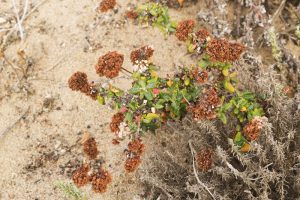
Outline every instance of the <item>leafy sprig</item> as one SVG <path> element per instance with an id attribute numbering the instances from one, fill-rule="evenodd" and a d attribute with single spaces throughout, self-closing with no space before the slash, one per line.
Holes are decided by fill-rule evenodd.
<path id="1" fill-rule="evenodd" d="M 140 23 L 148 23 L 153 26 L 158 28 L 164 33 L 169 34 L 175 32 L 176 30 L 177 23 L 175 21 L 171 21 L 170 18 L 167 7 L 157 3 L 146 3 L 139 6 L 136 11 L 137 11 L 138 15 L 138 19 Z"/>

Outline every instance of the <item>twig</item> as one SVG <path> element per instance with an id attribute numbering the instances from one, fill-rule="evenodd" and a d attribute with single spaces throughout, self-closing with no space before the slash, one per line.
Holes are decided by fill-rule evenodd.
<path id="1" fill-rule="evenodd" d="M 241 4 L 237 1 L 239 0 L 236 0 L 236 3 L 238 7 L 237 8 L 236 14 L 237 16 L 237 23 L 236 21 L 237 25 L 236 29 L 237 31 L 237 36 L 240 37 L 240 20 L 241 8 Z"/>
<path id="2" fill-rule="evenodd" d="M 21 23 L 19 14 L 19 10 L 17 9 L 15 0 L 12 0 L 12 2 L 15 14 L 16 14 L 17 25 L 19 29 L 20 35 L 21 40 L 23 40 L 24 35 L 23 33 L 23 29 Z"/>
<path id="3" fill-rule="evenodd" d="M 44 72 L 48 72 L 56 68 L 60 63 L 66 59 L 65 55 L 64 57 L 60 58 L 53 66 L 45 70 L 44 71 Z"/>
<path id="4" fill-rule="evenodd" d="M 276 11 L 273 15 L 271 19 L 271 23 L 273 23 L 277 17 L 278 17 L 285 5 L 286 1 L 287 0 L 283 0 L 280 5 Z"/>
<path id="5" fill-rule="evenodd" d="M 208 187 L 199 179 L 195 165 L 195 158 L 194 156 L 195 150 L 192 145 L 191 141 L 189 141 L 189 145 L 192 155 L 193 164 L 193 168 L 194 174 L 198 183 L 207 191 L 212 198 L 212 199 L 216 200 L 214 196 L 210 191 Z"/>
<path id="6" fill-rule="evenodd" d="M 20 121 L 24 116 L 28 114 L 29 110 L 30 107 L 28 107 L 24 113 L 20 115 L 20 116 L 13 124 L 8 127 L 0 134 L 0 138 L 1 138 L 7 133 L 11 131 L 18 122 L 20 122 Z"/>
<path id="7" fill-rule="evenodd" d="M 133 74 L 133 73 L 126 69 L 127 68 L 121 67 L 121 69 L 131 74 Z"/>
<path id="8" fill-rule="evenodd" d="M 42 1 L 36 5 L 33 9 L 29 10 L 31 11 L 27 13 L 24 18 L 22 16 L 22 22 L 23 22 L 34 12 L 39 8 L 37 7 L 39 7 L 47 1 L 48 0 L 44 0 Z M 3 42 L 0 48 L 1 49 L 3 49 L 6 45 L 7 41 L 10 36 L 11 35 L 12 35 L 17 27 L 17 24 L 15 24 L 14 27 L 11 28 L 11 29 L 6 36 L 6 37 Z"/>
<path id="9" fill-rule="evenodd" d="M 284 7 L 286 2 L 286 0 L 283 0 L 276 11 L 275 12 L 270 20 L 270 24 L 272 27 L 274 20 L 275 22 L 275 20 L 279 15 Z M 257 43 L 263 38 L 264 32 L 263 33 L 259 35 L 255 43 Z M 263 44 L 260 44 L 260 48 L 261 46 Z"/>

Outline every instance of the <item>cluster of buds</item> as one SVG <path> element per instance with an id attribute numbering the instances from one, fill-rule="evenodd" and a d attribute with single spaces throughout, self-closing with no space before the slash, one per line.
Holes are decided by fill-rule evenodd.
<path id="1" fill-rule="evenodd" d="M 92 187 L 95 192 L 102 193 L 106 192 L 108 185 L 112 182 L 112 178 L 109 172 L 104 170 L 100 167 L 97 172 L 91 175 L 91 181 Z"/>
<path id="2" fill-rule="evenodd" d="M 100 166 L 95 173 L 92 169 L 91 170 L 90 164 L 84 164 L 74 171 L 72 175 L 72 179 L 76 186 L 80 187 L 85 185 L 90 182 L 91 182 L 93 190 L 96 192 L 102 193 L 106 191 L 109 183 L 112 181 L 111 175 Z M 97 156 L 99 152 L 97 149 L 97 145 L 95 140 L 94 138 L 89 136 L 89 134 L 85 134 L 81 142 L 83 145 L 83 149 L 84 151 L 91 160 L 96 159 Z"/>
<path id="3" fill-rule="evenodd" d="M 141 162 L 141 156 L 143 153 L 145 149 L 145 147 L 140 138 L 130 141 L 128 145 L 128 149 L 125 150 L 126 156 L 127 158 L 125 162 L 125 169 L 127 172 L 131 172 L 135 171 Z"/>
<path id="4" fill-rule="evenodd" d="M 193 20 L 184 20 L 180 22 L 179 23 L 176 29 L 176 33 L 175 34 L 177 38 L 181 41 L 185 41 L 189 38 L 189 34 L 193 31 L 193 29 L 195 26 L 195 21 Z"/>
<path id="5" fill-rule="evenodd" d="M 204 89 L 203 93 L 203 97 L 195 104 L 196 105 L 190 106 L 189 111 L 193 114 L 193 118 L 196 120 L 209 119 L 207 120 L 216 118 L 216 112 L 217 106 L 219 106 L 221 102 L 221 101 L 217 93 L 215 88 L 207 88 L 209 89 Z"/>
<path id="6" fill-rule="evenodd" d="M 102 0 L 102 2 L 100 4 L 98 10 L 99 8 L 99 11 L 103 12 L 107 12 L 107 11 L 112 9 L 114 8 L 116 4 L 116 0 Z"/>
<path id="7" fill-rule="evenodd" d="M 199 70 L 199 68 L 195 68 L 197 69 L 193 69 L 191 72 L 192 77 L 196 80 L 197 83 L 202 84 L 208 81 L 208 72 L 204 70 Z"/>
<path id="8" fill-rule="evenodd" d="M 259 136 L 262 129 L 267 119 L 266 117 L 254 117 L 243 129 L 244 136 L 250 141 L 252 141 L 256 140 Z"/>
<path id="9" fill-rule="evenodd" d="M 245 49 L 246 48 L 242 45 L 237 43 L 231 43 L 224 39 L 212 39 L 207 45 L 206 49 L 207 53 L 212 61 L 223 62 L 232 62 L 238 60 L 240 56 L 243 52 Z"/>
<path id="10" fill-rule="evenodd" d="M 196 159 L 198 167 L 201 171 L 209 171 L 207 170 L 211 169 L 213 161 L 213 153 L 212 149 L 202 149 L 197 155 Z"/>
<path id="11" fill-rule="evenodd" d="M 98 59 L 98 62 L 96 66 L 95 65 L 96 73 L 100 76 L 105 76 L 108 78 L 114 78 L 118 76 L 123 64 L 124 60 L 124 55 L 120 54 L 115 51 L 111 52 L 109 52 Z"/>
<path id="12" fill-rule="evenodd" d="M 153 55 L 154 50 L 152 47 L 148 46 L 144 46 L 131 52 L 130 59 L 133 65 L 133 70 L 138 72 L 141 73 L 145 72 L 148 69 L 149 65 L 149 61 L 150 59 Z"/>
<path id="13" fill-rule="evenodd" d="M 75 91 L 79 91 L 89 96 L 94 100 L 96 100 L 98 92 L 96 88 L 95 89 L 92 83 L 91 85 L 88 81 L 87 75 L 85 73 L 81 72 L 76 72 L 69 78 L 68 83 L 69 87 L 73 90 Z"/>

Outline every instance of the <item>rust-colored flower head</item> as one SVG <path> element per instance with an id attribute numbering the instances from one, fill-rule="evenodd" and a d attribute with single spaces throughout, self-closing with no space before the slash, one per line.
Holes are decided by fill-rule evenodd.
<path id="1" fill-rule="evenodd" d="M 133 172 L 137 169 L 141 162 L 140 156 L 137 155 L 132 157 L 127 158 L 126 162 L 125 160 L 125 164 L 124 166 L 126 171 L 129 172 Z"/>
<path id="2" fill-rule="evenodd" d="M 91 181 L 93 190 L 98 193 L 103 193 L 107 191 L 107 188 L 110 183 L 111 183 L 112 179 L 112 178 L 108 171 L 106 171 L 101 168 L 99 168 L 98 172 L 93 174 L 91 177 Z"/>
<path id="3" fill-rule="evenodd" d="M 237 43 L 230 43 L 229 46 L 229 60 L 233 62 L 234 61 L 238 60 L 243 52 L 244 52 L 245 48 L 245 46 L 241 44 Z"/>
<path id="4" fill-rule="evenodd" d="M 72 90 L 79 91 L 89 96 L 94 100 L 98 99 L 97 98 L 98 93 L 97 89 L 96 89 L 90 84 L 89 84 L 86 73 L 80 72 L 76 72 L 69 78 L 68 82 L 69 86 Z"/>
<path id="5" fill-rule="evenodd" d="M 229 60 L 229 43 L 227 40 L 223 39 L 212 39 L 208 44 L 206 50 L 208 54 L 212 60 L 213 61 L 225 62 Z"/>
<path id="6" fill-rule="evenodd" d="M 210 149 L 202 149 L 197 155 L 196 159 L 198 167 L 201 171 L 209 171 L 207 170 L 211 169 L 213 161 L 213 151 Z"/>
<path id="7" fill-rule="evenodd" d="M 251 141 L 256 140 L 259 136 L 264 123 L 266 120 L 266 118 L 262 117 L 254 117 L 243 129 L 243 133 L 247 140 Z"/>
<path id="8" fill-rule="evenodd" d="M 130 10 L 126 12 L 126 17 L 129 19 L 134 19 L 138 18 L 138 13 L 137 12 L 133 10 Z"/>
<path id="9" fill-rule="evenodd" d="M 83 143 L 83 150 L 87 155 L 89 158 L 90 159 L 95 159 L 99 153 L 99 152 L 97 148 L 97 144 L 95 140 L 96 139 L 92 137 L 90 138 Z"/>
<path id="10" fill-rule="evenodd" d="M 101 76 L 105 76 L 108 78 L 113 78 L 117 76 L 118 76 L 120 70 L 121 70 L 124 59 L 124 57 L 123 55 L 118 53 L 115 51 L 113 52 L 109 52 L 98 59 L 98 62 L 96 66 L 95 65 L 96 73 Z"/>
<path id="11" fill-rule="evenodd" d="M 145 145 L 143 143 L 142 145 L 142 140 L 140 138 L 136 138 L 138 139 L 135 139 L 130 142 L 129 141 L 128 147 L 128 151 L 135 153 L 137 155 L 142 155 L 145 149 Z"/>
<path id="12" fill-rule="evenodd" d="M 212 61 L 227 62 L 232 62 L 237 60 L 243 52 L 245 48 L 243 45 L 236 43 L 229 43 L 227 40 L 223 39 L 212 39 L 208 44 L 206 50 Z"/>
<path id="13" fill-rule="evenodd" d="M 138 61 L 144 60 L 148 60 L 153 55 L 154 49 L 149 46 L 144 46 L 131 52 L 130 58 L 132 63 L 134 64 Z"/>
<path id="14" fill-rule="evenodd" d="M 99 6 L 99 10 L 102 12 L 107 12 L 109 10 L 114 8 L 116 4 L 116 0 L 102 0 L 102 1 Z"/>
<path id="15" fill-rule="evenodd" d="M 77 91 L 81 91 L 83 92 L 87 90 L 87 87 L 89 87 L 89 85 L 86 73 L 81 72 L 77 72 L 75 73 L 70 77 L 68 81 L 69 87 L 73 90 Z"/>
<path id="16" fill-rule="evenodd" d="M 193 70 L 192 69 L 191 73 L 194 79 L 195 79 L 197 83 L 202 84 L 206 82 L 207 82 L 208 78 L 208 72 L 204 70 L 202 70 L 202 71 L 197 68 Z"/>
<path id="17" fill-rule="evenodd" d="M 179 23 L 177 27 L 176 32 L 175 34 L 177 38 L 181 41 L 186 41 L 188 38 L 189 33 L 191 33 L 192 32 L 195 25 L 195 21 L 193 20 L 184 20 L 180 22 Z"/>
<path id="18" fill-rule="evenodd" d="M 201 28 L 203 29 L 198 30 L 196 33 L 197 38 L 195 39 L 197 39 L 199 43 L 203 44 L 207 42 L 207 39 L 211 36 L 209 32 L 208 33 L 207 29 Z"/>
<path id="19" fill-rule="evenodd" d="M 125 117 L 124 114 L 119 112 L 120 113 L 115 113 L 117 114 L 113 115 L 112 120 L 110 124 L 110 128 L 113 133 L 117 133 L 121 130 L 120 129 L 119 127 L 121 122 L 123 122 Z"/>
<path id="20" fill-rule="evenodd" d="M 203 91 L 203 95 L 199 101 L 194 105 L 189 107 L 188 111 L 192 113 L 195 120 L 199 120 L 206 119 L 208 120 L 216 118 L 216 109 L 218 105 L 219 105 L 221 101 L 215 89 L 214 88 L 210 88 Z"/>
<path id="21" fill-rule="evenodd" d="M 90 177 L 88 173 L 90 171 L 90 167 L 88 165 L 84 165 L 80 167 L 74 171 L 72 175 L 72 179 L 75 185 L 79 187 L 83 186 L 89 182 L 90 181 Z"/>
<path id="22" fill-rule="evenodd" d="M 206 101 L 213 106 L 216 107 L 220 104 L 221 101 L 219 97 L 215 88 L 211 87 L 211 88 L 204 90 L 204 97 L 205 101 Z"/>

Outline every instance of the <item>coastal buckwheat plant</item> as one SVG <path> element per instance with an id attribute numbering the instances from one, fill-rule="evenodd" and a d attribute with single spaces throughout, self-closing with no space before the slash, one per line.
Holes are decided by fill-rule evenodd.
<path id="1" fill-rule="evenodd" d="M 111 120 L 110 129 L 115 135 L 112 144 L 119 144 L 127 135 L 131 140 L 125 150 L 126 158 L 124 164 L 125 172 L 132 173 L 140 166 L 145 146 L 141 138 L 147 133 L 156 131 L 170 122 L 179 122 L 189 116 L 198 122 L 219 119 L 226 125 L 229 118 L 233 118 L 232 122 L 236 127 L 235 132 L 226 137 L 232 141 L 238 153 L 248 153 L 253 138 L 258 137 L 264 121 L 257 117 L 263 117 L 263 110 L 257 102 L 255 95 L 249 92 L 239 91 L 235 88 L 236 76 L 232 63 L 238 60 L 245 49 L 243 45 L 230 42 L 225 39 L 215 39 L 205 28 L 194 32 L 195 24 L 194 20 L 185 20 L 179 23 L 175 35 L 181 41 L 188 41 L 188 45 L 193 45 L 189 52 L 196 53 L 200 56 L 199 67 L 182 67 L 172 75 L 161 77 L 157 74 L 159 67 L 150 60 L 155 50 L 150 46 L 144 46 L 131 52 L 130 57 L 133 67 L 132 72 L 122 67 L 124 56 L 116 51 L 109 52 L 99 57 L 98 62 L 95 67 L 96 73 L 109 79 L 117 77 L 122 70 L 131 75 L 131 89 L 124 90 L 109 83 L 89 83 L 86 74 L 82 72 L 75 72 L 69 80 L 69 85 L 72 90 L 79 91 L 98 100 L 101 105 L 106 105 L 116 111 Z M 157 4 L 147 4 L 139 11 L 139 17 L 151 21 L 165 30 L 169 30 L 169 18 L 165 19 L 161 16 L 167 14 L 167 10 L 165 10 Z M 214 150 L 209 147 L 200 151 L 196 158 L 198 169 L 202 171 L 208 171 L 213 165 Z M 101 175 L 92 175 L 90 179 L 94 190 L 98 192 L 104 192 L 106 188 L 104 183 L 108 184 L 112 179 L 100 168 Z M 91 146 L 94 146 L 94 142 L 90 141 Z"/>

